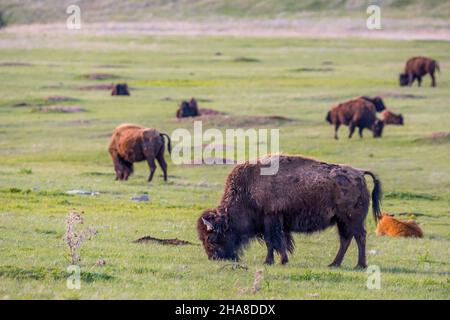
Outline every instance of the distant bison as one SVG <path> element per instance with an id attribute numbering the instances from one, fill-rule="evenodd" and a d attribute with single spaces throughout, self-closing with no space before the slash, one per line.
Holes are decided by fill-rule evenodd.
<path id="1" fill-rule="evenodd" d="M 439 65 L 436 60 L 425 57 L 413 57 L 408 60 L 406 64 L 404 73 L 400 74 L 399 81 L 401 86 L 411 86 L 416 78 L 420 88 L 422 80 L 421 78 L 427 74 L 430 74 L 432 81 L 431 86 L 434 87 L 436 86 L 435 73 L 436 70 L 440 71 Z"/>
<path id="2" fill-rule="evenodd" d="M 171 154 L 171 142 L 170 138 L 167 134 L 161 133 L 154 129 L 141 127 L 143 126 L 128 124 L 123 124 L 116 128 L 112 136 L 111 142 L 109 146 L 109 152 L 112 158 L 116 174 L 116 180 L 127 180 L 133 171 L 133 163 L 136 162 L 147 160 L 150 170 L 149 182 L 151 181 L 156 170 L 155 159 L 157 160 L 164 174 L 164 180 L 167 181 L 167 165 L 164 158 L 165 141 L 164 136 L 168 138 L 168 150 Z"/>
<path id="3" fill-rule="evenodd" d="M 404 120 L 402 114 L 396 114 L 388 110 L 386 110 L 381 113 L 381 119 L 384 123 L 386 125 L 390 124 L 393 125 L 404 125 Z"/>
<path id="4" fill-rule="evenodd" d="M 356 240 L 359 252 L 358 267 L 366 267 L 365 243 L 366 237 L 364 222 L 368 212 L 370 197 L 364 175 L 370 175 L 375 183 L 372 193 L 372 206 L 374 218 L 378 220 L 380 216 L 381 186 L 380 182 L 372 172 L 353 168 L 348 166 L 330 164 L 299 156 L 269 155 L 259 159 L 256 164 L 246 163 L 237 165 L 228 176 L 223 196 L 218 207 L 204 211 L 197 221 L 197 232 L 209 259 L 226 259 L 237 260 L 246 244 L 253 238 L 263 240 L 267 247 L 266 264 L 274 263 L 274 250 L 279 253 L 282 264 L 289 262 L 287 252 L 293 253 L 294 242 L 291 232 L 310 233 L 323 230 L 336 224 L 340 237 L 340 247 L 336 257 L 330 266 L 340 266 L 352 238 Z M 279 171 L 274 175 L 261 175 L 260 169 L 272 161 L 279 161 Z"/>
<path id="5" fill-rule="evenodd" d="M 383 214 L 377 226 L 377 230 L 376 232 L 379 237 L 385 235 L 393 237 L 423 237 L 423 233 L 422 231 L 415 221 L 411 220 L 400 220 L 396 219 L 389 215 Z"/>
<path id="6" fill-rule="evenodd" d="M 365 97 L 360 97 L 334 106 L 327 114 L 326 119 L 330 124 L 334 124 L 335 128 L 335 139 L 339 139 L 337 133 L 341 124 L 349 126 L 349 138 L 351 138 L 356 127 L 358 127 L 359 135 L 361 138 L 363 129 L 366 128 L 372 131 L 375 138 L 381 137 L 384 126 L 384 122 L 376 118 L 376 112 L 377 108 L 375 104 Z"/>
<path id="7" fill-rule="evenodd" d="M 196 99 L 192 98 L 189 102 L 183 100 L 180 106 L 176 113 L 176 117 L 178 118 L 189 117 L 195 117 L 200 115 L 198 108 L 198 105 Z"/>
<path id="8" fill-rule="evenodd" d="M 111 93 L 112 96 L 128 96 L 130 95 L 128 85 L 125 83 L 121 84 L 116 84 L 113 88 L 112 92 Z"/>

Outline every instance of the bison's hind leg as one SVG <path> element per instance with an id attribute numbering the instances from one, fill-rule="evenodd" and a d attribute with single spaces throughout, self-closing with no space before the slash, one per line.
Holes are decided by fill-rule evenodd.
<path id="1" fill-rule="evenodd" d="M 288 257 L 287 252 L 289 249 L 293 249 L 293 243 L 291 234 L 286 234 L 283 230 L 283 224 L 280 218 L 276 217 L 266 216 L 264 220 L 264 239 L 266 243 L 267 249 L 267 255 L 265 261 L 266 264 L 274 264 L 274 250 L 278 252 L 280 256 L 280 260 L 281 264 L 286 264 L 288 261 Z"/>
<path id="2" fill-rule="evenodd" d="M 167 181 L 167 164 L 164 158 L 164 149 L 163 147 L 159 153 L 158 152 L 157 158 L 156 158 L 163 172 L 164 177 L 164 181 Z"/>
<path id="3" fill-rule="evenodd" d="M 344 258 L 346 252 L 351 242 L 353 236 L 351 231 L 348 225 L 342 222 L 338 222 L 337 224 L 340 240 L 340 247 L 338 252 L 334 260 L 329 266 L 330 267 L 338 267 L 341 265 Z"/>
<path id="4" fill-rule="evenodd" d="M 358 261 L 357 268 L 367 268 L 366 259 L 366 251 L 365 253 L 366 245 L 366 231 L 364 228 L 363 222 L 355 228 L 354 233 L 354 237 L 356 241 L 358 248 Z"/>

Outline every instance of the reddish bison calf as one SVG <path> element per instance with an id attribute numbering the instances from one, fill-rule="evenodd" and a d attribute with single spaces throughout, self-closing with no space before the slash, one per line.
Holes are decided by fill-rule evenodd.
<path id="1" fill-rule="evenodd" d="M 374 138 L 381 137 L 384 126 L 384 122 L 376 118 L 376 112 L 378 109 L 376 105 L 365 97 L 360 97 L 334 106 L 327 114 L 326 119 L 330 124 L 334 124 L 335 128 L 335 133 L 334 138 L 338 139 L 337 133 L 341 124 L 349 126 L 349 138 L 351 138 L 354 132 L 356 127 L 358 127 L 359 135 L 362 139 L 362 132 L 364 128 L 371 130 Z"/>
<path id="2" fill-rule="evenodd" d="M 386 110 L 381 113 L 381 119 L 387 126 L 388 124 L 395 125 L 404 125 L 404 120 L 402 114 L 396 114 L 388 110 Z"/>
<path id="3" fill-rule="evenodd" d="M 209 259 L 226 259 L 237 260 L 242 250 L 251 239 L 255 238 L 265 241 L 267 248 L 266 264 L 274 263 L 274 250 L 279 253 L 282 264 L 289 262 L 287 252 L 293 252 L 294 242 L 291 232 L 310 233 L 323 230 L 336 224 L 340 237 L 340 248 L 331 266 L 340 266 L 351 241 L 355 237 L 359 250 L 358 267 L 366 267 L 366 256 L 365 252 L 366 236 L 364 222 L 368 212 L 370 197 L 364 175 L 370 175 L 374 183 L 372 194 L 372 207 L 375 220 L 380 218 L 381 183 L 372 172 L 353 168 L 348 166 L 329 164 L 300 156 L 270 155 L 259 159 L 256 164 L 245 163 L 236 166 L 228 176 L 222 198 L 218 207 L 204 211 L 197 221 L 197 232 Z M 274 175 L 261 175 L 260 170 L 271 161 L 279 161 L 279 171 Z"/>
<path id="4" fill-rule="evenodd" d="M 421 78 L 429 73 L 432 80 L 431 86 L 434 87 L 436 86 L 435 73 L 436 70 L 440 71 L 439 65 L 436 60 L 425 57 L 413 57 L 408 60 L 405 67 L 405 71 L 402 75 L 401 73 L 399 78 L 400 86 L 411 86 L 416 78 L 420 88 L 422 80 Z"/>
<path id="5" fill-rule="evenodd" d="M 109 146 L 109 152 L 112 158 L 116 174 L 116 180 L 127 180 L 133 171 L 133 163 L 146 160 L 150 168 L 149 183 L 152 179 L 156 169 L 155 160 L 157 160 L 163 172 L 165 181 L 167 181 L 167 165 L 164 158 L 165 141 L 164 136 L 168 138 L 168 150 L 171 154 L 171 142 L 170 138 L 167 134 L 161 133 L 154 129 L 141 127 L 143 126 L 129 124 L 123 124 L 116 128 L 112 136 L 111 142 Z"/>
<path id="6" fill-rule="evenodd" d="M 418 237 L 420 238 L 424 236 L 422 231 L 415 221 L 411 220 L 402 221 L 385 214 L 383 214 L 377 226 L 376 234 L 379 236 L 387 235 L 393 237 Z"/>

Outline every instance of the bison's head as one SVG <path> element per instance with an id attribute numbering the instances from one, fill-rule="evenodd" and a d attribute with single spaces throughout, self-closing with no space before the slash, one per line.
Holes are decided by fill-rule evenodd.
<path id="1" fill-rule="evenodd" d="M 229 217 L 225 214 L 219 214 L 216 209 L 208 209 L 200 216 L 197 222 L 197 230 L 199 238 L 203 244 L 206 253 L 209 259 L 216 260 L 224 259 L 233 260 L 237 260 L 238 256 L 236 250 L 235 239 L 229 227 Z"/>
<path id="2" fill-rule="evenodd" d="M 331 124 L 332 122 L 331 115 L 331 111 L 328 111 L 327 115 L 326 116 L 325 120 Z"/>
<path id="3" fill-rule="evenodd" d="M 380 112 L 386 109 L 386 108 L 383 101 L 381 97 L 377 96 L 378 97 L 373 98 L 373 100 L 372 100 L 375 106 L 377 112 Z"/>
<path id="4" fill-rule="evenodd" d="M 384 126 L 384 121 L 377 119 L 376 119 L 372 127 L 373 135 L 374 138 L 378 138 L 382 137 L 382 134 Z"/>
<path id="5" fill-rule="evenodd" d="M 409 78 L 408 74 L 404 73 L 399 75 L 399 82 L 400 86 L 408 86 L 409 84 Z"/>

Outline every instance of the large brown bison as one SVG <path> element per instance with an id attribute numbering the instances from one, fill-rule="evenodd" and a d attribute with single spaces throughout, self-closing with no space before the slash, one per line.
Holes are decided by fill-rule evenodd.
<path id="1" fill-rule="evenodd" d="M 440 71 L 439 65 L 437 61 L 433 59 L 425 57 L 413 57 L 408 60 L 406 64 L 404 73 L 400 74 L 399 78 L 400 86 L 412 86 L 413 82 L 417 79 L 418 85 L 420 88 L 422 80 L 422 77 L 426 75 L 426 74 L 430 74 L 431 80 L 432 78 L 431 86 L 434 87 L 436 86 L 435 73 L 436 70 Z"/>
<path id="2" fill-rule="evenodd" d="M 109 146 L 109 152 L 112 158 L 116 175 L 116 180 L 127 180 L 133 171 L 133 163 L 146 160 L 150 168 L 149 183 L 152 179 L 156 169 L 155 158 L 163 171 L 165 181 L 167 181 L 167 165 L 164 156 L 165 143 L 164 136 L 168 138 L 168 150 L 171 154 L 171 141 L 168 135 L 151 128 L 145 128 L 141 126 L 132 124 L 123 124 L 116 128 L 112 136 L 111 142 Z"/>
<path id="3" fill-rule="evenodd" d="M 384 126 L 384 122 L 376 118 L 376 114 L 377 106 L 370 100 L 365 97 L 360 97 L 334 106 L 327 114 L 326 119 L 330 124 L 334 124 L 335 128 L 335 133 L 334 138 L 338 139 L 337 133 L 340 125 L 345 125 L 349 126 L 349 138 L 351 138 L 357 126 L 359 130 L 359 136 L 362 137 L 362 132 L 364 128 L 371 130 L 374 138 L 381 137 Z M 379 108 L 381 110 L 385 110 L 380 108 Z"/>
<path id="4" fill-rule="evenodd" d="M 384 123 L 386 125 L 390 124 L 393 125 L 402 125 L 404 124 L 404 120 L 402 114 L 396 114 L 388 110 L 384 110 L 381 114 L 380 118 Z"/>
<path id="5" fill-rule="evenodd" d="M 224 259 L 237 260 L 246 244 L 253 238 L 263 240 L 267 247 L 266 264 L 274 263 L 274 251 L 278 252 L 282 264 L 289 262 L 287 252 L 293 253 L 294 243 L 291 232 L 310 233 L 323 230 L 336 224 L 340 237 L 340 248 L 331 266 L 340 266 L 351 241 L 354 237 L 359 249 L 358 267 L 366 267 L 365 245 L 366 237 L 364 222 L 368 212 L 370 195 L 363 175 L 370 175 L 375 183 L 372 193 L 372 207 L 375 220 L 380 218 L 381 183 L 372 172 L 353 168 L 348 166 L 329 164 L 300 156 L 270 155 L 257 160 L 256 164 L 245 163 L 236 166 L 228 176 L 223 196 L 218 207 L 204 211 L 197 221 L 197 232 L 209 259 Z M 259 170 L 270 161 L 279 161 L 279 171 L 274 175 L 261 175 Z"/>

